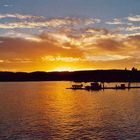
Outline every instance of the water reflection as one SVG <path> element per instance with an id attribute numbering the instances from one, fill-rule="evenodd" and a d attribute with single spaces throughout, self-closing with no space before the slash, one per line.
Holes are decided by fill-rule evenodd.
<path id="1" fill-rule="evenodd" d="M 139 89 L 117 91 L 115 90 L 93 91 L 90 92 L 82 90 L 72 91 L 74 90 L 66 90 L 66 87 L 70 87 L 72 83 L 70 82 L 41 82 L 33 83 L 27 82 L 29 83 L 0 83 L 0 139 L 40 139 L 44 140 L 45 139 L 97 139 L 101 140 L 108 139 L 106 140 L 119 139 L 139 139 L 140 135 L 140 115 L 139 100 L 140 98 Z"/>

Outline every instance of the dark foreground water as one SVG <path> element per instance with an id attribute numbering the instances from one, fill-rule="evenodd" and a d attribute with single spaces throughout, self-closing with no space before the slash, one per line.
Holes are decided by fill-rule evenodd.
<path id="1" fill-rule="evenodd" d="M 76 91 L 65 89 L 67 87 L 71 86 L 72 83 L 68 82 L 36 82 L 18 83 L 0 83 L 0 140 L 70 140 L 80 139 L 87 140 L 140 140 L 140 89 L 124 90 L 119 90 L 91 91 L 93 92 L 85 91 Z"/>

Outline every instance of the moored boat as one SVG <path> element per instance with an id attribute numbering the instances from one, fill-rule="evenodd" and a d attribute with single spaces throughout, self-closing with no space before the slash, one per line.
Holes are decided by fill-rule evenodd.
<path id="1" fill-rule="evenodd" d="M 116 89 L 126 89 L 126 88 L 125 84 L 120 84 L 122 85 L 116 85 Z"/>
<path id="2" fill-rule="evenodd" d="M 99 90 L 103 89 L 101 84 L 98 82 L 94 82 L 90 83 L 90 86 L 85 86 L 85 89 L 88 90 Z"/>
<path id="3" fill-rule="evenodd" d="M 83 84 L 73 84 L 75 85 L 71 85 L 73 86 L 67 89 L 74 89 L 72 90 L 80 89 L 84 89 L 83 86 Z"/>

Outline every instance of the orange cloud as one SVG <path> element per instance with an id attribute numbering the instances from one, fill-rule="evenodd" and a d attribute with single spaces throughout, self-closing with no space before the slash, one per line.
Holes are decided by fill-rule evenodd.
<path id="1" fill-rule="evenodd" d="M 82 28 L 78 29 L 68 28 L 61 28 L 56 30 L 48 31 L 42 33 L 37 35 L 32 35 L 21 33 L 12 32 L 12 36 L 11 34 L 0 37 L 0 69 L 4 69 L 12 67 L 19 69 L 23 69 L 23 66 L 25 66 L 24 70 L 30 71 L 34 69 L 36 70 L 40 69 L 45 70 L 50 70 L 55 68 L 55 66 L 59 67 L 60 65 L 73 67 L 77 69 L 101 68 L 101 63 L 103 68 L 122 67 L 120 66 L 128 67 L 126 66 L 132 67 L 132 65 L 138 65 L 140 58 L 138 53 L 140 45 L 140 34 L 123 34 L 106 29 L 100 28 L 93 28 Z"/>

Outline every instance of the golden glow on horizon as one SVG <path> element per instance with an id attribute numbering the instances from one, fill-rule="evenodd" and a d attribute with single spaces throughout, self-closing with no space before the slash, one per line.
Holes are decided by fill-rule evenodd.
<path id="1" fill-rule="evenodd" d="M 74 68 L 65 66 L 60 67 L 62 66 L 58 67 L 57 67 L 50 71 L 56 71 L 60 72 L 67 71 L 74 71 Z"/>

